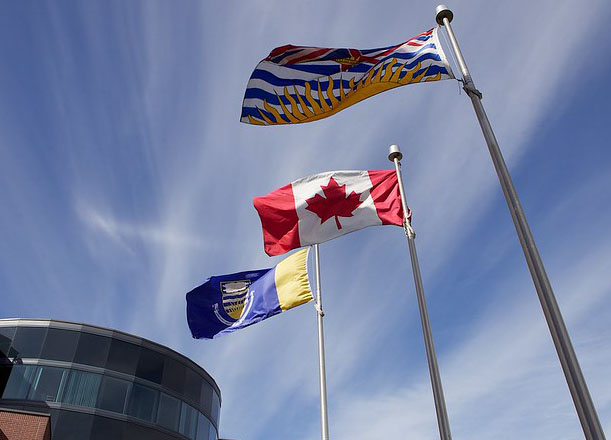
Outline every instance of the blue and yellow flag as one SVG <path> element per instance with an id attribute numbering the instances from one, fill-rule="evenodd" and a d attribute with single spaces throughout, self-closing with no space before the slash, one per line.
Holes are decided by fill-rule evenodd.
<path id="1" fill-rule="evenodd" d="M 374 49 L 323 48 L 288 45 L 276 48 L 256 66 L 249 80 L 243 101 L 241 122 L 257 125 L 271 125 L 304 123 L 328 117 L 356 103 L 381 92 L 405 85 L 454 78 L 438 38 L 438 28 L 434 28 L 400 44 Z"/>
<path id="2" fill-rule="evenodd" d="M 187 308 L 187 321 L 193 337 L 199 339 L 203 338 L 210 339 L 219 334 L 228 333 L 253 324 L 290 309 L 313 300 L 307 273 L 307 260 L 308 250 L 304 249 L 293 254 L 272 268 L 210 277 L 205 283 L 186 294 Z"/>

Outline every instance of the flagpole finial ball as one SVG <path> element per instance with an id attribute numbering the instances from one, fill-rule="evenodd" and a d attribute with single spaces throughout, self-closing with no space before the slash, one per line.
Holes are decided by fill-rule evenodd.
<path id="1" fill-rule="evenodd" d="M 443 26 L 444 24 L 444 18 L 447 18 L 449 22 L 451 22 L 453 18 L 453 14 L 451 10 L 445 5 L 441 4 L 443 5 L 438 5 L 436 8 L 436 21 L 439 25 Z"/>
<path id="2" fill-rule="evenodd" d="M 396 157 L 399 160 L 403 159 L 402 158 L 402 154 L 398 146 L 393 144 L 389 148 L 389 152 L 388 159 L 393 163 Z"/>

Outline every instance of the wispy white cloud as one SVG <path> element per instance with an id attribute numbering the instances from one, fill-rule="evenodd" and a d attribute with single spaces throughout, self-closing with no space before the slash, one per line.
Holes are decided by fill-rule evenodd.
<path id="1" fill-rule="evenodd" d="M 157 245 L 169 248 L 190 249 L 188 248 L 201 249 L 208 248 L 210 243 L 201 239 L 195 234 L 189 234 L 182 230 L 173 230 L 167 227 L 160 225 L 150 225 L 119 221 L 111 216 L 98 211 L 88 206 L 84 206 L 79 209 L 79 215 L 88 227 L 103 234 L 121 246 L 131 250 L 130 243 L 136 240 L 145 242 L 147 246 L 153 246 Z"/>

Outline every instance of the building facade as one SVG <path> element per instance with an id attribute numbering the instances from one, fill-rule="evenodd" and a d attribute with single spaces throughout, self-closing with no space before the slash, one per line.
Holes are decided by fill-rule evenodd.
<path id="1" fill-rule="evenodd" d="M 50 433 L 50 415 L 43 413 L 34 413 L 4 408 L 0 408 L 0 440 L 51 440 Z"/>
<path id="2" fill-rule="evenodd" d="M 49 320 L 13 319 L 0 319 L 0 408 L 18 410 L 50 415 L 51 436 L 52 440 L 177 440 L 217 440 L 221 400 L 219 388 L 211 376 L 202 368 L 187 358 L 164 346 L 126 333 L 89 325 Z"/>

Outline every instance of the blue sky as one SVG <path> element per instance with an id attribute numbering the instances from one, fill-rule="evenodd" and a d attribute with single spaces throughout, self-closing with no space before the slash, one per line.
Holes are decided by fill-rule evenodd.
<path id="1" fill-rule="evenodd" d="M 388 169 L 387 146 L 397 142 L 404 152 L 404 178 L 418 236 L 417 244 L 452 431 L 455 439 L 574 439 L 583 436 L 501 191 L 469 100 L 454 81 L 409 86 L 381 94 L 322 121 L 291 127 L 255 127 L 239 123 L 241 99 L 252 69 L 271 49 L 284 44 L 368 48 L 399 43 L 433 26 L 435 2 L 362 1 L 88 2 L 5 1 L 0 19 L 0 245 L 0 317 L 37 317 L 80 321 L 131 332 L 170 346 L 197 361 L 215 377 L 222 391 L 221 436 L 238 439 L 311 439 L 319 436 L 316 316 L 310 304 L 214 341 L 192 341 L 186 324 L 184 294 L 210 275 L 268 267 L 281 260 L 264 255 L 260 225 L 250 200 L 305 175 L 336 169 Z M 611 206 L 611 153 L 608 149 L 610 41 L 607 31 L 611 5 L 604 0 L 487 2 L 482 0 L 453 2 L 454 28 L 513 176 L 605 430 L 611 433 L 611 326 Z M 438 434 L 406 244 L 400 228 L 384 227 L 363 230 L 321 245 L 331 439 L 409 438 L 436 439 Z"/>

